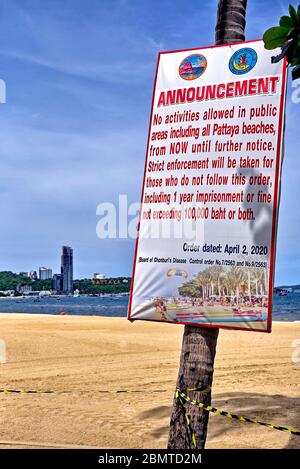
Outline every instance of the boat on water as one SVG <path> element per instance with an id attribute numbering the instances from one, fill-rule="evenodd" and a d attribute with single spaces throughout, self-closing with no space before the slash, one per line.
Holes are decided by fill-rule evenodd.
<path id="1" fill-rule="evenodd" d="M 78 289 L 77 288 L 74 292 L 73 297 L 76 298 L 80 296 L 80 293 Z"/>
<path id="2" fill-rule="evenodd" d="M 287 296 L 288 294 L 288 292 L 286 291 L 280 291 L 279 294 L 279 296 Z"/>

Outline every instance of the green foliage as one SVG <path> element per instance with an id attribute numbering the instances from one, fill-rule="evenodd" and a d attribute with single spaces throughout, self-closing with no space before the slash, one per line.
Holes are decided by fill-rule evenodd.
<path id="1" fill-rule="evenodd" d="M 32 285 L 33 292 L 34 291 L 51 290 L 52 286 L 52 280 L 50 279 L 48 280 L 37 280 L 33 282 L 31 281 L 30 283 L 26 282 L 27 286 L 29 284 L 33 284 Z"/>
<path id="2" fill-rule="evenodd" d="M 28 277 L 21 275 L 16 274 L 10 271 L 2 271 L 4 272 L 0 272 L 0 290 L 15 290 L 18 284 L 24 285 L 28 285 L 32 283 L 30 279 Z"/>
<path id="3" fill-rule="evenodd" d="M 80 294 L 102 294 L 106 293 L 111 294 L 122 293 L 129 292 L 130 288 L 130 279 L 127 277 L 128 283 L 122 283 L 118 285 L 94 285 L 91 279 L 74 280 L 74 290 L 77 289 L 80 291 Z"/>
<path id="4" fill-rule="evenodd" d="M 251 294 L 258 294 L 262 291 L 266 292 L 267 288 L 264 270 L 259 268 L 255 269 L 253 268 L 249 269 L 245 267 L 234 266 L 229 269 L 224 268 L 221 266 L 211 266 L 213 267 L 208 267 L 191 280 L 185 283 L 178 288 L 179 296 L 194 298 L 208 297 L 214 294 L 216 294 L 220 296 L 225 294 L 229 296 L 236 294 L 237 290 L 249 294 L 248 289 L 250 286 Z"/>
<path id="5" fill-rule="evenodd" d="M 45 290 L 51 290 L 51 280 L 40 280 L 32 281 L 29 277 L 22 275 L 17 274 L 10 271 L 2 271 L 0 274 L 0 290 L 16 290 L 17 285 L 31 285 L 34 291 Z"/>
<path id="6" fill-rule="evenodd" d="M 298 26 L 299 19 L 297 13 L 296 9 L 291 5 L 290 4 L 289 9 L 290 17 L 293 23 L 293 24 L 295 27 Z M 299 11 L 299 7 L 298 5 L 298 9 Z"/>
<path id="7" fill-rule="evenodd" d="M 276 26 L 276 27 L 269 28 L 264 34 L 263 38 L 265 46 L 266 49 L 271 50 L 275 49 L 282 46 L 285 42 L 287 40 L 287 36 L 290 30 L 289 28 L 280 26 Z"/>
<path id="8" fill-rule="evenodd" d="M 279 26 L 269 28 L 263 35 L 264 44 L 266 49 L 271 50 L 281 47 L 282 51 L 277 57 L 272 57 L 272 62 L 275 63 L 286 57 L 288 64 L 294 68 L 292 73 L 293 79 L 300 78 L 300 4 L 296 10 L 291 4 L 289 7 L 289 16 L 282 16 L 279 21 Z"/>
<path id="9" fill-rule="evenodd" d="M 17 274 L 10 271 L 4 271 L 0 273 L 0 290 L 16 290 L 17 285 L 31 285 L 33 291 L 51 290 L 51 280 L 38 280 L 32 281 L 29 277 Z M 74 290 L 77 289 L 83 294 L 100 294 L 107 293 L 112 294 L 125 292 L 129 292 L 130 288 L 130 278 L 122 277 L 120 285 L 94 285 L 91 279 L 83 279 L 74 281 Z M 127 281 L 127 283 L 123 283 L 123 279 Z"/>
<path id="10" fill-rule="evenodd" d="M 280 19 L 279 23 L 281 27 L 288 28 L 289 30 L 292 29 L 293 25 L 293 21 L 292 21 L 291 17 L 287 16 L 282 16 Z"/>

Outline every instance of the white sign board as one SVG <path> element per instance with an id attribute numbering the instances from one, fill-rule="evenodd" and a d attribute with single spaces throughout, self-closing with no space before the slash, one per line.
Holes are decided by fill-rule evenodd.
<path id="1" fill-rule="evenodd" d="M 275 52 L 266 50 L 261 40 L 250 42 L 191 50 L 160 53 L 157 65 L 143 185 L 139 232 L 136 247 L 128 320 L 136 319 L 269 332 L 271 328 L 271 318 L 278 204 L 279 200 L 286 79 L 286 63 L 271 64 L 271 57 Z"/>

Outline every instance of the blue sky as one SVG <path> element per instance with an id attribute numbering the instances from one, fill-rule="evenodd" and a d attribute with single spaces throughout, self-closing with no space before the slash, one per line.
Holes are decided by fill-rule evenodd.
<path id="1" fill-rule="evenodd" d="M 203 46 L 213 44 L 217 1 L 155 0 L 0 0 L 0 78 L 5 80 L 7 87 L 7 104 L 0 105 L 1 153 L 0 189 L 1 203 L 0 270 L 27 271 L 46 265 L 58 272 L 61 244 L 68 244 L 74 247 L 76 277 L 89 277 L 95 272 L 102 272 L 108 275 L 131 275 L 134 240 L 100 240 L 96 235 L 96 207 L 100 202 L 116 201 L 118 193 L 127 193 L 129 202 L 139 201 L 142 178 L 155 64 L 158 51 Z M 286 153 L 283 170 L 276 267 L 276 283 L 300 283 L 300 212 L 298 208 L 300 197 L 299 127 L 300 105 L 292 102 L 290 94 L 298 92 L 289 83 L 287 109 Z M 287 11 L 289 1 L 259 1 L 249 0 L 246 35 L 248 40 L 260 37 L 266 28 L 277 23 L 278 17 Z"/>

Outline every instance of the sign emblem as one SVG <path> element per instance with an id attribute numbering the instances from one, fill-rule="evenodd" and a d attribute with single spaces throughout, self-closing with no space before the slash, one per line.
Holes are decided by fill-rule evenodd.
<path id="1" fill-rule="evenodd" d="M 179 67 L 179 75 L 185 80 L 193 80 L 199 78 L 205 71 L 207 67 L 207 60 L 203 55 L 199 54 L 195 54 L 187 57 L 182 61 Z"/>
<path id="2" fill-rule="evenodd" d="M 246 73 L 253 69 L 257 62 L 257 54 L 255 50 L 251 48 L 242 48 L 234 53 L 231 58 L 229 62 L 229 68 L 231 72 L 237 75 L 241 75 Z"/>

